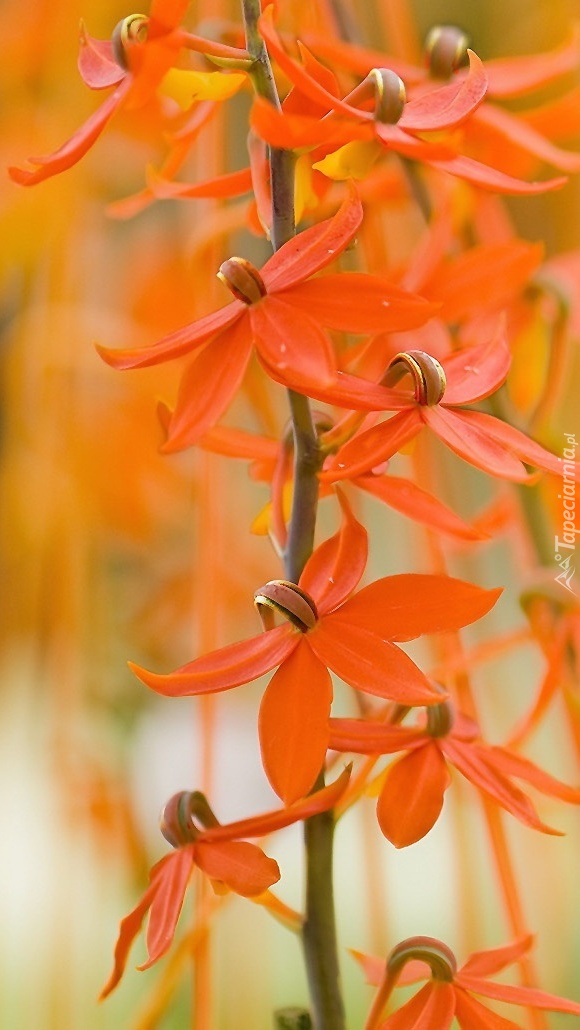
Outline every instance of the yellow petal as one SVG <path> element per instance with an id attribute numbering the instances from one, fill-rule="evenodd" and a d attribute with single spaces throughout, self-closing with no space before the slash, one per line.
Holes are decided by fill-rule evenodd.
<path id="1" fill-rule="evenodd" d="M 364 179 L 369 173 L 375 161 L 381 153 L 381 146 L 374 140 L 369 141 L 355 141 L 348 143 L 333 153 L 328 155 L 322 160 L 312 166 L 329 178 L 334 180 L 357 179 Z"/>
<path id="2" fill-rule="evenodd" d="M 225 101 L 240 89 L 246 78 L 245 73 L 239 72 L 226 73 L 218 72 L 200 72 L 184 69 L 172 68 L 166 74 L 159 88 L 160 93 L 175 100 L 183 110 L 188 110 L 194 102 L 206 100 Z"/>
<path id="3" fill-rule="evenodd" d="M 512 401 L 521 414 L 529 414 L 538 402 L 544 388 L 549 356 L 549 340 L 547 326 L 540 312 L 538 311 L 513 342 L 513 358 L 507 385 Z"/>
<path id="4" fill-rule="evenodd" d="M 250 528 L 251 534 L 268 536 L 272 529 L 272 503 L 268 502 L 258 514 L 252 523 Z M 286 521 L 290 519 L 292 500 L 292 483 L 286 483 L 283 488 L 282 501 L 283 499 L 283 516 Z"/>
<path id="5" fill-rule="evenodd" d="M 299 223 L 305 213 L 316 209 L 319 203 L 319 199 L 313 188 L 312 181 L 312 166 L 311 159 L 309 154 L 302 154 L 298 156 L 295 165 L 295 213 L 296 221 Z"/>

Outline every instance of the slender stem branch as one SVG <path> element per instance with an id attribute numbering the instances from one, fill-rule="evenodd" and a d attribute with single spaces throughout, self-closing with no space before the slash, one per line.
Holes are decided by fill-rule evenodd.
<path id="1" fill-rule="evenodd" d="M 288 540 L 285 556 L 286 576 L 293 582 L 297 582 L 301 574 L 305 564 L 313 549 L 319 487 L 317 475 L 321 465 L 321 454 L 316 431 L 308 398 L 289 389 L 288 395 L 292 416 L 294 439 L 294 488 Z"/>
<path id="2" fill-rule="evenodd" d="M 333 839 L 335 822 L 333 812 L 327 811 L 306 820 L 304 826 L 304 836 L 306 855 L 306 894 L 305 917 L 303 928 L 303 944 L 308 978 L 314 1013 L 314 1030 L 344 1030 L 345 1016 L 339 977 L 333 892 Z M 317 790 L 324 786 L 324 777 L 322 772 L 313 790 Z"/>
<path id="3" fill-rule="evenodd" d="M 306 861 L 305 911 L 303 929 L 303 946 L 313 1011 L 313 1030 L 344 1030 L 344 1007 L 340 990 L 332 877 L 334 821 L 333 812 L 325 812 L 306 820 L 304 826 Z M 297 582 L 313 549 L 319 490 L 317 475 L 322 463 L 322 455 L 308 397 L 289 389 L 288 394 L 294 437 L 294 475 L 292 508 L 285 551 L 285 571 L 288 579 Z M 275 251 L 295 236 L 294 189 L 294 153 L 271 147 L 269 156 L 272 203 L 271 242 Z M 256 91 L 279 108 L 280 104 L 266 48 L 259 34 L 260 0 L 242 0 L 247 49 L 253 61 L 252 76 Z M 324 774 L 322 770 L 312 790 L 324 787 Z M 304 1013 L 300 1012 L 298 1025 L 305 1026 Z M 280 1019 L 278 1013 L 277 1026 L 292 1025 Z"/>

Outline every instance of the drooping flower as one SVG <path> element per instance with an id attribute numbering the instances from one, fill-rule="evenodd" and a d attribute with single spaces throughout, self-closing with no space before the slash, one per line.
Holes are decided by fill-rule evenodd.
<path id="1" fill-rule="evenodd" d="M 548 834 L 559 834 L 540 820 L 530 799 L 511 779 L 520 779 L 546 794 L 574 804 L 580 803 L 580 790 L 568 786 L 550 775 L 525 758 L 503 747 L 492 746 L 483 741 L 476 723 L 460 713 L 455 713 L 448 702 L 429 708 L 425 725 L 414 727 L 391 725 L 372 720 L 330 719 L 330 747 L 339 751 L 368 754 L 388 754 L 406 751 L 405 755 L 388 766 L 382 778 L 377 806 L 377 818 L 384 836 L 400 849 L 423 838 L 436 822 L 442 809 L 445 792 L 451 784 L 450 766 L 456 769 L 478 789 L 527 826 Z"/>
<path id="2" fill-rule="evenodd" d="M 333 693 L 329 669 L 357 690 L 408 705 L 427 705 L 440 701 L 440 693 L 396 643 L 428 633 L 452 630 L 471 623 L 489 611 L 502 591 L 483 589 L 463 581 L 439 575 L 404 574 L 378 579 L 351 596 L 363 574 L 367 557 L 367 532 L 356 520 L 342 497 L 343 520 L 339 532 L 315 549 L 297 584 L 274 580 L 255 592 L 256 602 L 268 631 L 200 657 L 164 676 L 130 665 L 137 677 L 155 692 L 168 696 L 202 695 L 226 690 L 251 681 L 278 667 L 262 698 L 259 717 L 259 736 L 264 769 L 275 791 L 288 804 L 310 791 L 324 761 L 329 739 L 329 717 Z M 285 625 L 273 626 L 275 612 L 285 617 Z"/>
<path id="3" fill-rule="evenodd" d="M 340 448 L 320 475 L 323 481 L 333 482 L 365 473 L 387 460 L 426 427 L 464 460 L 491 475 L 523 483 L 530 478 L 523 462 L 560 476 L 562 460 L 507 423 L 486 412 L 461 407 L 489 397 L 507 378 L 511 360 L 508 346 L 501 331 L 496 337 L 485 343 L 461 350 L 440 362 L 421 351 L 404 352 L 395 357 L 385 378 L 388 383 L 409 372 L 415 381 L 415 394 L 397 406 L 400 410 L 388 420 L 356 434 Z M 571 463 L 575 479 L 580 475 L 579 463 Z"/>
<path id="4" fill-rule="evenodd" d="M 247 77 L 242 73 L 202 72 L 174 67 L 185 37 L 178 27 L 188 6 L 188 0 L 173 0 L 169 4 L 163 0 L 152 0 L 149 18 L 139 14 L 127 16 L 116 28 L 110 41 L 92 38 L 81 24 L 80 47 L 78 62 L 79 71 L 86 85 L 93 90 L 114 89 L 104 102 L 70 138 L 53 153 L 28 159 L 34 169 L 9 168 L 10 177 L 22 186 L 34 185 L 74 166 L 91 148 L 114 115 L 122 108 L 141 110 L 148 106 L 156 111 L 162 97 L 171 97 L 185 111 L 197 100 L 225 100 L 239 89 Z"/>
<path id="5" fill-rule="evenodd" d="M 140 368 L 175 359 L 207 345 L 185 370 L 181 380 L 176 408 L 169 421 L 164 451 L 177 450 L 192 444 L 218 420 L 238 391 L 254 348 L 267 375 L 288 387 L 343 406 L 371 410 L 396 399 L 393 392 L 337 370 L 332 342 L 322 327 L 357 333 L 369 333 L 419 326 L 431 316 L 435 308 L 417 296 L 401 290 L 382 277 L 353 272 L 334 273 L 312 278 L 336 259 L 354 238 L 363 218 L 362 204 L 352 189 L 335 216 L 300 233 L 271 256 L 260 271 L 244 259 L 234 256 L 223 263 L 218 274 L 237 299 L 224 307 L 170 334 L 150 347 L 125 350 L 97 349 L 105 361 L 116 369 Z"/>
<path id="6" fill-rule="evenodd" d="M 548 1011 L 580 1015 L 580 1004 L 529 986 L 514 986 L 488 979 L 524 957 L 533 944 L 533 937 L 528 935 L 504 946 L 473 953 L 459 970 L 454 954 L 443 942 L 431 937 L 417 936 L 402 941 L 392 950 L 385 965 L 384 959 L 352 952 L 364 971 L 368 982 L 380 988 L 366 1024 L 366 1030 L 448 1030 L 456 1020 L 461 1030 L 517 1030 L 517 1025 L 483 1004 L 480 997 L 516 1005 L 543 1012 Z M 408 1001 L 385 1019 L 381 1018 L 394 986 L 409 985 L 428 978 L 428 982 Z"/>
<path id="7" fill-rule="evenodd" d="M 149 912 L 147 936 L 148 960 L 138 968 L 147 970 L 170 949 L 188 884 L 195 868 L 208 875 L 217 893 L 229 890 L 249 898 L 258 897 L 280 879 L 278 863 L 267 857 L 258 846 L 240 838 L 260 837 L 332 808 L 346 788 L 351 773 L 348 767 L 334 782 L 294 805 L 230 824 L 220 825 L 203 795 L 198 792 L 181 792 L 170 799 L 162 812 L 161 827 L 163 834 L 175 850 L 161 859 L 151 870 L 149 886 L 136 907 L 122 920 L 116 946 L 113 971 L 101 993 L 103 999 L 118 985 L 123 974 L 132 944 Z"/>

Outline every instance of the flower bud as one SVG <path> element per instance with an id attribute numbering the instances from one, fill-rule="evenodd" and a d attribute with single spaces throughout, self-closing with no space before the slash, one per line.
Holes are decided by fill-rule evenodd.
<path id="1" fill-rule="evenodd" d="M 241 257 L 233 256 L 222 263 L 218 271 L 217 276 L 238 299 L 249 305 L 254 304 L 266 295 L 267 290 L 259 272 L 250 262 Z"/>
<path id="2" fill-rule="evenodd" d="M 132 44 L 145 42 L 147 36 L 149 19 L 144 14 L 132 14 L 121 20 L 116 26 L 112 34 L 113 53 L 116 61 L 123 69 L 128 70 L 127 52 Z"/>
<path id="3" fill-rule="evenodd" d="M 398 976 L 402 968 L 408 961 L 417 960 L 427 963 L 431 969 L 433 979 L 440 981 L 453 982 L 457 969 L 457 964 L 453 952 L 442 942 L 437 939 L 425 936 L 414 936 L 406 939 L 398 944 L 391 952 L 387 959 L 387 972 Z"/>
<path id="4" fill-rule="evenodd" d="M 269 582 L 257 590 L 254 595 L 254 602 L 260 614 L 265 629 L 272 628 L 271 612 L 277 612 L 302 631 L 312 629 L 316 624 L 318 617 L 317 607 L 313 599 L 295 584 L 284 580 L 274 580 Z"/>
<path id="5" fill-rule="evenodd" d="M 432 77 L 437 78 L 448 79 L 458 69 L 466 65 L 469 59 L 468 52 L 469 39 L 459 27 L 448 25 L 433 27 L 428 34 L 425 44 L 425 52 L 427 64 Z"/>
<path id="6" fill-rule="evenodd" d="M 175 848 L 194 843 L 198 836 L 200 831 L 194 820 L 198 822 L 202 828 L 208 828 L 219 824 L 204 794 L 199 791 L 181 791 L 171 797 L 162 810 L 160 818 L 160 830 L 167 841 Z"/>
<path id="7" fill-rule="evenodd" d="M 394 71 L 384 68 L 373 68 L 369 74 L 369 78 L 373 81 L 375 89 L 375 117 L 377 121 L 394 125 L 400 118 L 403 112 L 406 101 L 406 90 L 403 81 Z"/>
<path id="8" fill-rule="evenodd" d="M 406 374 L 411 374 L 415 384 L 415 399 L 420 405 L 431 406 L 438 404 L 443 398 L 446 386 L 446 378 L 444 370 L 440 363 L 433 357 L 425 352 L 418 350 L 413 350 L 396 354 L 389 365 L 383 380 L 383 384 L 389 387 L 393 386 Z"/>
<path id="9" fill-rule="evenodd" d="M 432 738 L 439 738 L 447 736 L 453 727 L 454 719 L 454 708 L 451 702 L 447 701 L 442 701 L 441 703 L 430 706 L 426 709 L 427 721 L 426 731 Z"/>

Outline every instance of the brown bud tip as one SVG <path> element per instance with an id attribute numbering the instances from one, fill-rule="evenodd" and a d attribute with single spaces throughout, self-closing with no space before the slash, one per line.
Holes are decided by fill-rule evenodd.
<path id="1" fill-rule="evenodd" d="M 199 834 L 199 827 L 206 829 L 219 824 L 204 794 L 199 791 L 181 791 L 171 797 L 162 810 L 160 818 L 160 830 L 167 841 L 175 848 L 195 842 Z"/>
<path id="2" fill-rule="evenodd" d="M 384 68 L 373 68 L 369 74 L 374 83 L 376 100 L 375 105 L 375 118 L 384 123 L 395 124 L 400 118 L 403 112 L 406 101 L 406 90 L 403 81 L 394 71 Z"/>
<path id="3" fill-rule="evenodd" d="M 409 961 L 414 960 L 423 961 L 430 966 L 433 979 L 441 981 L 453 982 L 457 969 L 457 964 L 453 952 L 442 942 L 437 939 L 425 936 L 415 936 L 400 942 L 391 952 L 387 959 L 387 969 L 391 974 L 398 975 L 403 966 Z"/>
<path id="4" fill-rule="evenodd" d="M 383 380 L 384 385 L 391 387 L 395 385 L 404 375 L 409 374 L 413 377 L 415 385 L 415 399 L 420 405 L 433 406 L 440 402 L 443 398 L 446 387 L 446 378 L 444 370 L 439 361 L 427 353 L 419 350 L 413 350 L 396 354 L 389 365 Z"/>
<path id="5" fill-rule="evenodd" d="M 449 701 L 442 701 L 441 703 L 430 706 L 426 709 L 427 719 L 427 733 L 434 738 L 439 738 L 447 736 L 453 727 L 455 716 L 453 704 Z M 432 685 L 439 686 L 437 683 Z"/>
<path id="6" fill-rule="evenodd" d="M 316 624 L 318 617 L 317 607 L 313 599 L 295 584 L 284 580 L 274 580 L 269 582 L 257 590 L 254 595 L 254 602 L 261 615 L 265 628 L 268 628 L 269 619 L 263 617 L 263 609 L 266 609 L 266 617 L 272 610 L 279 613 L 294 625 L 303 631 L 313 628 Z"/>
<path id="7" fill-rule="evenodd" d="M 144 14 L 132 14 L 121 20 L 116 26 L 112 34 L 113 53 L 116 61 L 123 69 L 128 70 L 127 52 L 132 44 L 145 42 L 147 36 L 149 19 Z"/>
<path id="8" fill-rule="evenodd" d="M 266 287 L 258 270 L 248 261 L 242 257 L 233 256 L 222 263 L 217 274 L 218 278 L 223 282 L 234 295 L 238 299 L 249 305 L 254 304 L 267 294 Z"/>
<path id="9" fill-rule="evenodd" d="M 456 26 L 447 25 L 433 27 L 428 34 L 425 44 L 425 52 L 427 64 L 431 75 L 436 78 L 448 79 L 458 69 L 468 63 L 468 50 L 469 40 L 466 34 Z"/>
<path id="10" fill-rule="evenodd" d="M 190 804 L 191 792 L 182 791 L 172 796 L 162 809 L 159 823 L 161 832 L 170 845 L 175 848 L 194 842 L 197 836 L 197 831 L 193 823 Z"/>

